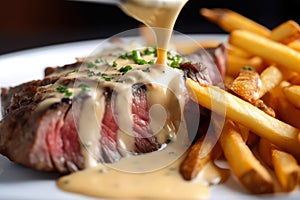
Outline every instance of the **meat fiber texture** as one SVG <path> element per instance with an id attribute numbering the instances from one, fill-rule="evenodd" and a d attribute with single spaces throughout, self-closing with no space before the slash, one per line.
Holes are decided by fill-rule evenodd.
<path id="1" fill-rule="evenodd" d="M 47 86 L 61 81 L 60 77 L 52 76 L 48 76 L 56 72 L 79 68 L 82 63 L 77 62 L 62 67 L 48 68 L 45 71 L 45 78 L 42 80 L 36 80 L 13 87 L 1 89 L 2 114 L 3 118 L 0 123 L 0 153 L 8 158 L 12 161 L 38 170 L 49 171 L 57 171 L 61 173 L 67 173 L 79 170 L 84 169 L 84 158 L 81 151 L 81 144 L 78 134 L 76 117 L 80 117 L 73 112 L 80 111 L 85 98 L 62 98 L 61 101 L 53 104 L 46 109 L 40 110 L 38 108 L 39 103 L 44 100 L 48 92 Z M 185 76 L 191 78 L 196 81 L 211 81 L 210 83 L 218 85 L 222 82 L 226 67 L 226 55 L 224 45 L 217 47 L 208 51 L 210 58 L 208 59 L 205 51 L 201 50 L 186 56 L 198 64 L 193 65 L 187 64 L 182 66 Z M 158 150 L 161 146 L 154 135 L 151 136 L 149 112 L 147 101 L 146 89 L 141 85 L 133 85 L 132 90 L 133 99 L 132 106 L 132 113 L 134 116 L 134 125 L 133 129 L 137 135 L 135 139 L 135 151 L 138 153 L 146 153 Z M 116 121 L 110 104 L 112 91 L 108 88 L 104 93 L 105 99 L 105 109 L 104 116 L 101 123 L 101 138 L 99 142 L 100 152 L 105 162 L 115 162 L 122 158 L 122 154 L 118 150 L 117 138 L 118 124 Z M 202 109 L 201 107 L 190 101 L 185 108 L 186 118 L 194 118 L 192 110 L 196 107 Z M 61 84 L 66 85 L 70 85 L 74 84 L 74 79 L 64 79 Z M 200 65 L 201 59 L 204 60 Z"/>

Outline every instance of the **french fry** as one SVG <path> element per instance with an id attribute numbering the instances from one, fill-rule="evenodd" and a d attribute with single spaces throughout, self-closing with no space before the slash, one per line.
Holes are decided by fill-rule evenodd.
<path id="1" fill-rule="evenodd" d="M 283 88 L 283 92 L 288 101 L 292 103 L 292 104 L 298 108 L 300 108 L 300 85 L 291 85 L 293 86 L 288 86 Z"/>
<path id="2" fill-rule="evenodd" d="M 212 144 L 210 140 L 205 140 L 204 142 L 204 137 L 202 137 L 194 144 L 192 146 L 189 150 L 187 154 L 187 155 L 183 161 L 180 166 L 180 173 L 185 180 L 190 180 L 194 179 L 208 162 L 215 159 L 220 156 L 222 152 L 219 144 Z M 212 145 L 216 145 L 214 146 L 212 148 Z"/>
<path id="3" fill-rule="evenodd" d="M 287 69 L 287 68 L 283 66 L 277 65 L 276 67 L 281 71 L 282 75 L 282 79 L 288 81 L 289 81 L 295 78 L 298 74 L 297 72 L 290 70 L 292 69 Z"/>
<path id="4" fill-rule="evenodd" d="M 289 43 L 288 46 L 293 49 L 297 51 L 300 51 L 300 42 L 299 41 L 296 41 Z"/>
<path id="5" fill-rule="evenodd" d="M 272 31 L 260 24 L 231 10 L 225 9 L 220 9 L 218 8 L 214 9 L 200 8 L 200 14 L 209 20 L 217 24 L 224 30 L 230 33 L 235 30 L 246 30 L 260 35 L 266 37 L 270 39 L 284 44 L 288 44 L 289 47 L 297 51 L 300 51 L 300 42 L 296 40 L 299 35 L 299 26 L 295 21 L 290 20 L 280 25 L 274 29 Z M 252 54 L 247 53 L 250 55 Z"/>
<path id="6" fill-rule="evenodd" d="M 269 193 L 273 192 L 274 187 L 272 178 L 268 171 L 267 171 L 255 157 L 247 145 L 246 145 L 241 136 L 238 132 L 236 128 L 230 121 L 226 121 L 220 139 L 220 143 L 227 161 L 233 172 L 238 179 L 247 189 L 253 193 L 258 194 Z"/>
<path id="7" fill-rule="evenodd" d="M 271 66 L 267 68 L 260 74 L 261 83 L 262 81 L 262 87 L 260 88 L 259 95 L 259 99 L 281 82 L 282 78 L 282 74 L 279 69 L 274 66 Z"/>
<path id="8" fill-rule="evenodd" d="M 300 158 L 300 150 L 298 140 L 298 134 L 300 130 L 292 126 L 270 116 L 265 113 L 249 103 L 217 87 L 213 86 L 202 86 L 198 83 L 189 79 L 187 79 L 186 83 L 189 94 L 192 99 L 197 102 L 201 105 L 221 115 L 225 115 L 229 118 L 235 122 L 239 123 L 247 127 L 256 134 L 262 137 L 267 139 L 274 144 L 284 150 L 293 154 L 298 158 Z"/>
<path id="9" fill-rule="evenodd" d="M 227 69 L 226 74 L 230 76 L 236 77 L 239 73 L 242 67 L 245 66 L 250 66 L 254 68 L 255 70 L 255 71 L 259 72 L 261 71 L 263 67 L 263 63 L 262 59 L 256 56 L 250 59 L 248 59 L 240 57 L 234 55 L 228 54 L 227 57 Z"/>
<path id="10" fill-rule="evenodd" d="M 271 34 L 269 35 L 269 39 L 280 42 L 284 44 L 288 44 L 300 38 L 300 27 L 296 22 L 292 20 L 288 20 L 287 22 L 283 23 L 271 31 Z"/>
<path id="11" fill-rule="evenodd" d="M 272 153 L 271 149 L 273 148 L 273 145 L 267 140 L 263 138 L 262 137 L 259 141 L 258 149 L 260 157 L 265 164 L 270 168 L 273 169 L 272 157 Z"/>
<path id="12" fill-rule="evenodd" d="M 283 191 L 288 192 L 294 190 L 298 184 L 300 177 L 300 169 L 296 159 L 292 156 L 292 155 L 280 150 L 275 146 L 268 141 L 264 139 L 261 139 L 259 145 L 259 153 L 262 159 L 270 168 L 274 169 L 275 174 L 281 186 Z"/>
<path id="13" fill-rule="evenodd" d="M 273 89 L 270 93 L 270 94 L 265 100 L 269 106 L 271 106 L 275 111 L 277 115 L 277 117 L 286 123 L 290 124 L 296 128 L 300 128 L 300 109 L 296 108 L 292 103 L 288 101 L 283 92 L 284 88 L 289 87 L 290 83 L 286 81 L 283 81 Z"/>
<path id="14" fill-rule="evenodd" d="M 237 30 L 230 33 L 229 43 L 234 45 L 242 49 L 260 57 L 268 61 L 274 62 L 280 65 L 297 72 L 300 72 L 300 65 L 299 67 L 300 59 L 300 53 L 283 44 L 276 42 L 256 34 L 246 31 L 241 30 Z"/>
<path id="15" fill-rule="evenodd" d="M 295 127 L 300 128 L 300 109 L 296 108 L 293 104 L 288 101 L 283 94 L 278 98 L 277 103 L 277 105 L 275 109 L 278 112 L 276 112 L 279 118 L 283 121 L 290 124 Z"/>
<path id="16" fill-rule="evenodd" d="M 300 169 L 297 163 L 297 160 L 291 155 L 287 153 L 273 148 L 272 151 L 272 159 L 275 173 L 283 190 L 283 191 L 287 192 L 291 191 L 295 189 L 299 182 L 300 173 Z"/>
<path id="17" fill-rule="evenodd" d="M 269 30 L 265 27 L 259 24 L 254 21 L 247 18 L 233 11 L 226 9 L 211 9 L 203 8 L 201 9 L 200 10 L 200 14 L 209 20 L 217 24 L 226 31 L 229 32 L 239 29 L 243 30 L 247 30 L 267 37 L 270 35 L 270 30 Z"/>
<path id="18" fill-rule="evenodd" d="M 252 55 L 245 51 L 240 49 L 240 48 L 235 47 L 231 45 L 231 46 L 227 48 L 227 53 L 231 55 L 240 57 L 248 59 L 254 56 L 252 56 Z"/>
<path id="19" fill-rule="evenodd" d="M 254 145 L 259 141 L 259 137 L 255 134 L 250 131 L 249 128 L 246 127 L 240 124 L 236 124 L 237 128 L 238 126 L 239 132 L 240 134 L 243 139 L 248 146 L 250 147 Z"/>

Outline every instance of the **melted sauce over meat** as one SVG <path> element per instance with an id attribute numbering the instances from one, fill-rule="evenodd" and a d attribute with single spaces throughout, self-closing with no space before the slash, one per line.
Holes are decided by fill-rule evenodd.
<path id="1" fill-rule="evenodd" d="M 215 168 L 207 168 L 203 174 L 209 174 L 190 182 L 184 181 L 181 177 L 178 169 L 181 158 L 189 144 L 186 127 L 183 118 L 183 109 L 186 99 L 185 83 L 182 71 L 167 66 L 167 47 L 177 16 L 187 0 L 180 0 L 171 7 L 138 7 L 134 4 L 122 4 L 121 8 L 130 15 L 153 28 L 157 41 L 157 54 L 156 64 L 149 64 L 150 60 L 143 64 L 129 64 L 127 60 L 114 60 L 116 55 L 110 54 L 100 66 L 96 62 L 89 62 L 76 73 L 70 72 L 64 75 L 69 78 L 74 76 L 77 80 L 74 88 L 70 88 L 67 92 L 72 93 L 73 98 L 84 94 L 87 98 L 82 106 L 82 111 L 78 123 L 78 133 L 81 140 L 86 170 L 71 174 L 60 178 L 57 183 L 58 187 L 67 191 L 103 198 L 139 198 L 184 199 L 188 198 L 195 199 L 206 197 L 208 193 L 207 183 L 213 182 L 220 177 L 220 172 Z M 134 152 L 133 115 L 131 107 L 133 97 L 132 90 L 133 84 L 143 83 L 146 87 L 149 110 L 151 120 L 150 125 L 161 147 L 158 151 L 138 155 Z M 102 164 L 99 144 L 101 128 L 101 122 L 103 118 L 105 104 L 103 94 L 106 88 L 114 89 L 113 100 L 114 111 L 119 116 L 118 123 L 119 127 L 118 136 L 118 148 L 124 158 L 111 164 Z M 40 104 L 41 110 L 60 97 L 59 95 Z M 83 80 L 87 78 L 92 82 L 92 86 Z M 170 143 L 166 141 L 174 141 Z"/>

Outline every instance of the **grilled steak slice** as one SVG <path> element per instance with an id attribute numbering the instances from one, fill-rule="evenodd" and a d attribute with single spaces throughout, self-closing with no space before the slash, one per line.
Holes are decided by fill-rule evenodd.
<path id="1" fill-rule="evenodd" d="M 52 155 L 53 149 L 50 148 L 60 144 L 56 143 L 56 137 L 63 123 L 64 114 L 66 113 L 69 108 L 69 104 L 61 104 L 60 106 L 56 106 L 40 112 L 37 111 L 39 105 L 35 102 L 25 105 L 13 110 L 3 118 L 0 124 L 0 128 L 1 132 L 0 137 L 0 152 L 4 155 L 11 159 L 11 160 L 34 168 L 48 171 L 54 168 L 52 160 L 54 155 Z"/>
<path id="2" fill-rule="evenodd" d="M 186 55 L 186 59 L 192 61 L 192 63 L 200 63 L 203 65 L 202 66 L 198 64 L 199 70 L 199 71 L 203 71 L 203 67 L 207 68 L 207 71 L 209 75 L 209 79 L 210 79 L 212 84 L 215 85 L 222 85 L 225 77 L 227 57 L 226 54 L 226 49 L 224 45 L 225 44 L 220 44 L 220 45 L 214 48 L 210 48 L 200 49 L 189 55 Z"/>
<path id="3" fill-rule="evenodd" d="M 145 153 L 157 150 L 160 148 L 160 144 L 158 143 L 156 139 L 153 135 L 150 125 L 149 111 L 146 93 L 146 89 L 145 85 L 137 84 L 133 86 L 133 95 L 135 98 L 133 99 L 132 106 L 133 121 L 134 123 L 133 129 L 135 136 L 135 145 L 136 151 L 141 153 Z"/>
<path id="4" fill-rule="evenodd" d="M 81 66 L 86 63 L 78 62 L 63 67 L 49 68 L 45 70 L 45 79 L 33 81 L 9 88 L 2 88 L 1 97 L 3 118 L 0 123 L 0 153 L 6 156 L 11 160 L 20 164 L 40 170 L 51 171 L 56 171 L 64 173 L 80 170 L 86 167 L 86 159 L 83 149 L 85 144 L 80 137 L 80 120 L 82 117 L 83 107 L 86 101 L 93 98 L 93 94 L 86 92 L 84 87 L 70 92 L 65 87 L 73 86 L 78 79 L 68 75 L 78 71 Z M 98 153 L 96 161 L 107 162 L 116 162 L 128 153 L 133 155 L 155 151 L 161 148 L 162 144 L 157 138 L 150 126 L 149 105 L 147 97 L 147 84 L 142 82 L 132 85 L 131 91 L 132 99 L 131 105 L 132 125 L 133 136 L 124 136 L 131 142 L 131 148 L 124 147 L 120 133 L 120 123 L 122 119 L 119 113 L 115 112 L 116 108 L 113 102 L 113 89 L 109 87 L 103 87 L 103 82 L 98 83 L 97 80 L 90 80 L 88 76 L 88 81 L 96 83 L 100 88 L 101 95 L 104 99 L 102 107 L 103 113 L 98 134 Z M 211 80 L 208 76 L 207 70 L 211 68 L 200 64 L 183 64 L 181 67 L 187 77 L 193 78 L 197 81 L 209 84 Z M 187 118 L 192 118 L 188 124 L 194 130 L 199 128 L 199 120 L 194 120 L 196 116 L 191 113 L 199 109 L 203 109 L 196 104 L 187 100 L 186 104 Z M 72 92 L 77 94 L 70 98 L 68 97 Z M 89 68 L 81 73 L 90 73 Z M 144 69 L 145 73 L 148 73 L 148 69 Z M 104 77 L 104 72 L 100 74 Z M 205 112 L 200 111 L 206 116 Z M 196 54 L 192 56 L 196 58 Z M 59 91 L 57 87 L 61 87 Z"/>
<path id="5" fill-rule="evenodd" d="M 84 168 L 84 159 L 81 150 L 81 142 L 78 136 L 78 118 L 82 108 L 80 107 L 83 103 L 81 98 L 73 99 L 77 103 L 72 103 L 71 99 L 63 98 L 61 102 L 55 102 L 46 109 L 39 110 L 37 100 L 27 104 L 20 105 L 20 108 L 10 109 L 8 113 L 3 119 L 0 124 L 1 131 L 0 134 L 0 152 L 15 162 L 40 170 L 51 171 L 56 170 L 62 173 L 66 173 L 70 171 L 76 171 Z M 151 132 L 149 125 L 149 119 L 146 95 L 146 91 L 144 87 L 135 86 L 133 89 L 133 101 L 132 108 L 134 117 L 135 149 L 135 153 L 144 153 L 158 150 L 160 146 Z M 101 157 L 103 162 L 114 162 L 120 159 L 122 156 L 118 149 L 117 138 L 118 124 L 113 112 L 112 105 L 110 101 L 112 91 L 108 89 L 104 92 L 105 100 L 105 110 L 102 122 L 101 136 L 99 141 L 101 148 Z M 30 91 L 31 100 L 38 96 L 38 92 Z M 44 88 L 35 87 L 36 91 Z M 24 95 L 24 90 L 19 93 Z"/>
<path id="6" fill-rule="evenodd" d="M 26 104 L 30 103 L 32 101 L 31 96 L 26 95 L 22 94 L 25 92 L 29 94 L 31 90 L 34 94 L 36 89 L 42 86 L 44 86 L 55 83 L 58 79 L 58 77 L 51 77 L 41 80 L 36 80 L 25 83 L 14 87 L 8 88 L 1 88 L 1 99 L 2 107 L 1 111 L 3 116 L 4 116 L 13 109 L 18 108 L 23 105 Z"/>

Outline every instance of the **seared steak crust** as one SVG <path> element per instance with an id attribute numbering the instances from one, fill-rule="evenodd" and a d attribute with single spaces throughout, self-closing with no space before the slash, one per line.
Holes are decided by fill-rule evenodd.
<path id="1" fill-rule="evenodd" d="M 52 99 L 54 90 L 53 85 L 72 86 L 76 82 L 75 78 L 69 78 L 63 77 L 82 66 L 82 62 L 80 61 L 73 64 L 53 68 L 49 67 L 45 69 L 45 78 L 42 80 L 36 80 L 13 87 L 1 89 L 2 113 L 3 118 L 0 122 L 0 153 L 17 163 L 40 170 L 51 171 L 57 171 L 63 173 L 67 173 L 83 169 L 85 165 L 84 157 L 81 150 L 82 146 L 78 133 L 78 123 L 83 104 L 86 98 L 75 98 L 71 99 L 67 97 L 62 98 L 58 101 L 51 102 L 45 107 L 41 106 L 41 102 Z M 132 90 L 132 107 L 134 142 L 134 153 L 145 153 L 158 150 L 161 146 L 152 132 L 150 124 L 149 110 L 147 96 L 147 89 L 143 83 L 133 85 Z M 101 125 L 101 129 L 99 142 L 100 150 L 99 154 L 102 162 L 114 162 L 122 158 L 123 155 L 118 146 L 118 118 L 114 112 L 113 104 L 111 102 L 112 90 L 109 88 L 105 88 L 103 94 L 105 98 L 104 113 Z M 210 72 L 210 66 L 199 64 L 194 65 L 188 63 L 180 65 L 186 76 L 203 84 L 210 84 L 215 82 L 208 77 L 207 69 Z M 187 107 L 188 113 L 192 112 L 193 108 L 198 108 L 198 105 L 192 107 L 187 101 Z M 224 67 L 218 65 L 223 75 Z M 224 55 L 218 55 L 220 61 Z M 197 55 L 202 53 L 196 52 L 193 56 Z M 211 53 L 216 57 L 215 51 Z"/>

